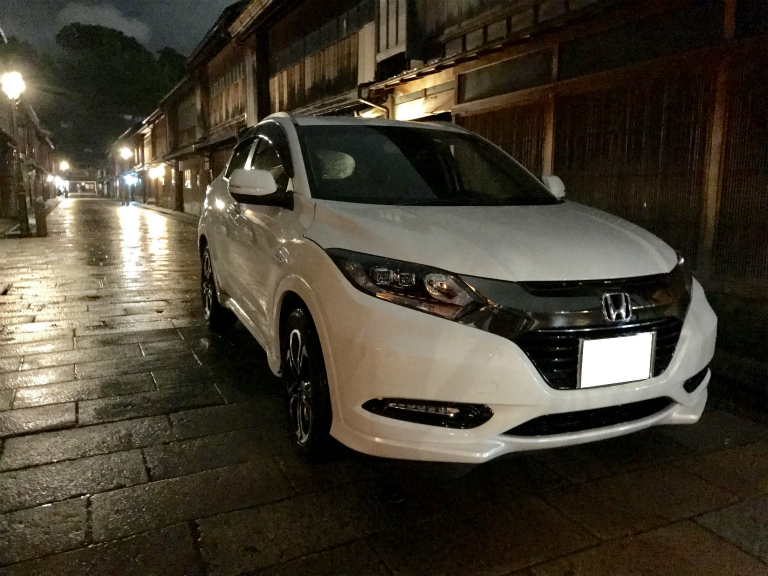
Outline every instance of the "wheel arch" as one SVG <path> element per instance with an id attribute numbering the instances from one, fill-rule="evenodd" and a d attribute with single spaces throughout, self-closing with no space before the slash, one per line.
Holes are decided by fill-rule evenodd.
<path id="1" fill-rule="evenodd" d="M 309 315 L 318 334 L 329 380 L 329 385 L 333 388 L 334 377 L 335 373 L 332 360 L 332 355 L 324 318 L 319 305 L 311 289 L 304 280 L 296 276 L 289 276 L 280 284 L 275 302 L 272 328 L 271 332 L 273 336 L 268 357 L 273 374 L 279 375 L 282 361 L 282 354 L 281 345 L 285 320 L 294 308 L 303 307 Z"/>
<path id="2" fill-rule="evenodd" d="M 209 243 L 207 238 L 205 234 L 204 233 L 199 235 L 198 240 L 198 253 L 201 259 L 204 251 L 206 247 L 207 247 Z"/>

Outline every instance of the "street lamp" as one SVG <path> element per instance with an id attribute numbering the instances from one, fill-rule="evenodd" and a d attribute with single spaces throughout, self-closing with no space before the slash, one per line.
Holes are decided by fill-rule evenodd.
<path id="1" fill-rule="evenodd" d="M 17 72 L 4 73 L 0 78 L 0 82 L 2 85 L 2 89 L 11 101 L 15 101 L 19 99 L 21 95 L 24 91 L 26 86 L 21 74 Z"/>
<path id="2" fill-rule="evenodd" d="M 62 160 L 59 164 L 59 170 L 63 173 L 70 170 L 71 167 L 68 161 Z M 69 185 L 68 181 L 65 188 L 64 182 L 65 182 L 62 178 L 59 191 L 64 191 L 65 198 L 68 198 Z"/>
<path id="3" fill-rule="evenodd" d="M 0 82 L 3 91 L 7 96 L 11 103 L 11 138 L 14 144 L 12 167 L 12 172 L 11 185 L 16 194 L 19 205 L 20 235 L 25 236 L 29 236 L 29 227 L 26 197 L 23 187 L 23 179 L 21 186 L 18 185 L 19 167 L 18 161 L 19 155 L 15 132 L 16 126 L 16 109 L 21 95 L 25 89 L 25 83 L 21 74 L 17 72 L 9 72 L 0 76 Z"/>
<path id="4" fill-rule="evenodd" d="M 132 151 L 127 147 L 123 147 L 120 151 L 120 153 L 121 157 L 125 160 L 129 160 L 134 155 Z"/>

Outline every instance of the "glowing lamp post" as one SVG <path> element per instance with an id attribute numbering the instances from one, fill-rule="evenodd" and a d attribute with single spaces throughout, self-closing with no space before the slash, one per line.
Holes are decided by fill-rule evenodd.
<path id="1" fill-rule="evenodd" d="M 69 182 L 59 177 L 58 188 L 59 190 L 64 192 L 65 198 L 69 197 L 68 196 L 69 186 Z M 70 171 L 71 167 L 68 161 L 62 160 L 59 164 L 59 171 L 63 173 Z"/>
<path id="2" fill-rule="evenodd" d="M 0 78 L 0 82 L 2 85 L 2 89 L 11 101 L 17 101 L 25 90 L 26 86 L 21 74 L 17 72 L 4 73 Z"/>
<path id="3" fill-rule="evenodd" d="M 11 134 L 11 138 L 14 143 L 14 147 L 12 159 L 12 170 L 11 185 L 16 194 L 19 205 L 19 210 L 20 232 L 22 236 L 29 236 L 29 227 L 26 197 L 23 187 L 23 180 L 20 186 L 18 181 L 19 173 L 19 166 L 18 162 L 19 154 L 15 133 L 16 125 L 16 109 L 21 95 L 24 91 L 26 86 L 21 74 L 17 72 L 9 72 L 4 74 L 0 78 L 0 82 L 3 91 L 7 96 L 11 103 L 11 122 L 10 126 Z"/>
<path id="4" fill-rule="evenodd" d="M 132 174 L 127 174 L 123 176 L 124 187 L 124 191 L 121 195 L 122 205 L 129 205 L 132 196 L 131 187 L 137 183 L 137 178 Z M 122 159 L 127 162 L 134 157 L 134 153 L 129 147 L 123 147 L 119 150 L 119 154 Z M 119 191 L 119 182 L 118 184 L 118 193 Z"/>

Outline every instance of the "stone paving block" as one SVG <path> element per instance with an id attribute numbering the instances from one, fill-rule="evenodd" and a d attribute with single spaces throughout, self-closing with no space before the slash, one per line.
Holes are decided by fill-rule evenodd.
<path id="1" fill-rule="evenodd" d="M 703 453 L 730 447 L 736 445 L 742 445 L 768 439 L 768 427 L 717 409 L 707 409 L 698 423 L 690 426 L 686 425 L 665 426 L 656 428 L 657 433 L 667 436 L 699 453 Z"/>
<path id="2" fill-rule="evenodd" d="M 255 401 L 242 403 L 209 407 L 181 412 L 170 415 L 174 433 L 178 440 L 248 428 L 256 427 L 263 421 L 258 414 L 258 405 Z"/>
<path id="3" fill-rule="evenodd" d="M 171 323 L 177 328 L 181 328 L 195 326 L 207 326 L 207 322 L 201 317 L 195 315 L 194 317 L 182 318 L 174 318 Z"/>
<path id="4" fill-rule="evenodd" d="M 10 301 L 6 301 L 7 296 L 3 296 L 5 297 L 0 298 L 0 314 L 14 312 L 21 312 L 31 309 L 31 302 L 27 301 L 20 300 Z M 0 284 L 0 288 L 5 288 L 5 283 Z"/>
<path id="5" fill-rule="evenodd" d="M 250 400 L 258 400 L 260 417 L 284 420 L 286 411 L 284 389 L 280 381 L 273 382 L 262 379 L 255 381 L 249 380 L 245 381 L 234 379 L 223 370 L 213 370 L 213 382 L 227 403 L 233 404 Z"/>
<path id="6" fill-rule="evenodd" d="M 31 355 L 41 353 L 47 353 L 71 350 L 74 348 L 74 338 L 70 335 L 71 337 L 57 340 L 46 340 L 37 342 L 10 344 L 4 344 L 0 345 L 0 357 Z"/>
<path id="7" fill-rule="evenodd" d="M 0 556 L 0 566 L 6 565 L 50 554 L 66 551 L 85 544 L 87 511 L 85 497 L 0 515 Z"/>
<path id="8" fill-rule="evenodd" d="M 221 340 L 222 336 L 212 331 L 206 326 L 194 326 L 179 328 L 178 332 L 185 341 L 195 341 L 201 338 L 205 338 L 217 340 Z M 233 332 L 237 331 L 237 326 L 233 328 Z"/>
<path id="9" fill-rule="evenodd" d="M 315 554 L 258 572 L 259 576 L 329 576 L 385 576 L 390 574 L 377 556 L 365 542 L 357 542 L 352 544 L 342 546 L 328 551 Z"/>
<path id="10" fill-rule="evenodd" d="M 153 376 L 158 388 L 170 388 L 189 385 L 195 383 L 210 383 L 214 380 L 213 372 L 208 368 L 197 363 L 189 366 L 174 368 L 159 368 L 152 371 Z"/>
<path id="11" fill-rule="evenodd" d="M 140 347 L 136 344 L 129 344 L 127 345 L 115 346 L 99 348 L 75 350 L 32 355 L 25 355 L 22 370 L 36 369 L 54 366 L 76 364 L 100 361 L 111 359 L 125 359 L 143 356 Z"/>
<path id="12" fill-rule="evenodd" d="M 0 390 L 0 411 L 10 410 L 12 406 L 15 391 L 11 389 L 12 390 Z"/>
<path id="13" fill-rule="evenodd" d="M 181 340 L 181 336 L 174 328 L 163 330 L 137 331 L 125 333 L 114 334 L 95 336 L 79 336 L 76 340 L 78 349 L 98 347 L 112 346 L 124 344 L 145 343 L 169 340 Z"/>
<path id="14" fill-rule="evenodd" d="M 744 497 L 768 493 L 768 440 L 758 443 L 745 446 L 738 446 L 725 450 L 681 461 L 675 464 L 681 468 L 689 471 L 704 479 L 709 483 Z"/>
<path id="15" fill-rule="evenodd" d="M 640 470 L 548 492 L 542 496 L 548 503 L 602 538 L 612 538 L 635 533 L 731 504 L 735 501 L 736 497 L 705 482 L 696 476 L 670 466 L 660 468 Z"/>
<path id="16" fill-rule="evenodd" d="M 727 508 L 708 513 L 695 519 L 699 523 L 720 535 L 740 548 L 759 558 L 768 565 L 768 496 L 764 494 L 744 501 Z M 768 566 L 766 566 L 766 573 L 768 573 Z"/>
<path id="17" fill-rule="evenodd" d="M 53 430 L 77 426 L 77 418 L 76 407 L 74 403 L 56 405 L 5 411 L 0 413 L 0 438 L 15 436 L 48 430 Z"/>
<path id="18" fill-rule="evenodd" d="M 61 321 L 56 322 L 34 322 L 5 326 L 3 331 L 4 335 L 10 335 L 24 337 L 24 335 L 32 335 L 32 337 L 40 337 L 48 340 L 51 334 L 63 329 L 67 329 L 71 334 L 71 329 L 66 324 L 68 323 Z"/>
<path id="19" fill-rule="evenodd" d="M 0 372 L 14 372 L 19 370 L 21 366 L 22 361 L 22 357 L 8 357 L 4 358 L 0 358 Z"/>
<path id="20" fill-rule="evenodd" d="M 74 365 L 70 365 L 34 370 L 29 370 L 16 372 L 0 373 L 0 389 L 20 388 L 31 386 L 38 386 L 58 382 L 70 381 L 75 379 Z"/>
<path id="21" fill-rule="evenodd" d="M 103 317 L 98 313 L 80 312 L 73 310 L 61 310 L 63 311 L 41 314 L 35 317 L 36 322 L 48 322 L 55 321 L 61 323 L 67 323 L 75 326 L 81 326 L 98 324 Z"/>
<path id="22" fill-rule="evenodd" d="M 121 540 L 92 546 L 11 566 L 5 569 L 0 569 L 0 576 L 35 576 L 46 574 L 61 576 L 109 575 L 132 576 L 203 576 L 204 572 L 200 565 L 194 548 L 190 529 L 187 524 L 179 524 L 161 530 L 148 532 Z"/>
<path id="23" fill-rule="evenodd" d="M 235 465 L 257 460 L 270 459 L 269 455 L 264 449 L 262 442 L 262 435 L 251 429 L 246 429 L 233 432 L 208 436 L 144 448 L 143 452 L 153 481 L 167 479 L 203 471 Z"/>
<path id="24" fill-rule="evenodd" d="M 353 488 L 349 487 L 327 492 L 296 497 L 288 500 L 199 520 L 201 550 L 210 575 L 234 575 L 288 561 L 341 544 L 357 540 L 380 529 L 380 524 L 376 521 L 385 514 L 383 502 L 368 502 L 361 500 Z"/>
<path id="25" fill-rule="evenodd" d="M 132 394 L 155 390 L 155 385 L 150 373 L 137 373 L 132 374 L 53 384 L 45 386 L 22 388 L 17 391 L 14 402 L 14 407 L 19 408 L 85 400 Z"/>
<path id="26" fill-rule="evenodd" d="M 476 516 L 446 519 L 417 525 L 370 538 L 369 542 L 389 568 L 396 574 L 425 574 L 436 575 L 461 574 L 482 575 L 505 574 L 594 545 L 596 540 L 581 528 L 535 497 L 530 497 Z"/>
<path id="27" fill-rule="evenodd" d="M 24 325 L 31 324 L 35 322 L 35 315 L 18 315 L 13 313 L 9 315 L 0 314 L 0 323 L 4 326 L 19 326 Z"/>
<path id="28" fill-rule="evenodd" d="M 26 332 L 6 331 L 0 332 L 0 345 L 8 345 L 34 343 L 41 343 L 55 340 L 70 339 L 74 336 L 74 329 L 71 327 L 59 327 L 48 330 L 37 332 Z"/>
<path id="29" fill-rule="evenodd" d="M 131 487 L 93 496 L 91 510 L 93 526 L 93 536 L 96 541 L 107 541 L 152 529 L 278 500 L 292 495 L 292 490 L 275 465 L 268 461 L 259 461 Z"/>
<path id="30" fill-rule="evenodd" d="M 9 439 L 5 441 L 3 453 L 0 457 L 0 470 L 9 470 L 114 452 L 123 451 L 171 441 L 173 438 L 167 418 L 163 416 L 145 418 L 47 433 Z"/>
<path id="31" fill-rule="evenodd" d="M 143 483 L 148 480 L 141 454 L 138 450 L 134 450 L 35 467 L 14 471 L 0 473 L 0 513 L 32 507 L 51 502 Z"/>
<path id="32" fill-rule="evenodd" d="M 148 372 L 161 369 L 181 369 L 200 365 L 193 353 L 183 353 L 181 354 L 170 354 L 133 358 L 128 361 L 122 359 L 80 363 L 75 367 L 78 378 L 91 378 L 139 372 Z"/>
<path id="33" fill-rule="evenodd" d="M 173 353 L 184 352 L 188 350 L 187 345 L 184 341 L 180 339 L 170 340 L 144 343 L 140 345 L 144 355 L 150 356 L 168 353 Z"/>
<path id="34" fill-rule="evenodd" d="M 102 316 L 103 323 L 107 326 L 113 326 L 132 325 L 137 323 L 146 324 L 166 320 L 170 321 L 171 320 L 182 316 L 184 315 L 178 313 L 176 314 L 163 311 L 147 314 L 139 314 L 108 316 Z"/>
<path id="35" fill-rule="evenodd" d="M 658 435 L 653 429 L 603 441 L 568 447 L 560 449 L 533 452 L 534 457 L 573 482 L 578 483 L 633 470 L 656 465 L 693 454 L 691 449 L 667 437 Z"/>
<path id="36" fill-rule="evenodd" d="M 104 325 L 104 324 L 85 326 L 77 326 L 75 333 L 76 337 L 118 334 L 134 332 L 156 331 L 176 329 L 170 320 L 165 319 L 152 322 L 133 323 L 113 325 Z"/>
<path id="37" fill-rule="evenodd" d="M 197 385 L 188 387 L 146 392 L 137 394 L 83 401 L 79 403 L 79 422 L 84 425 L 171 413 L 187 409 L 224 403 L 224 400 L 214 386 Z"/>
<path id="38" fill-rule="evenodd" d="M 531 570 L 532 576 L 638 576 L 642 575 L 707 576 L 768 576 L 768 567 L 714 535 L 687 520 L 630 538 L 609 542 L 598 547 L 535 567 Z"/>
<path id="39" fill-rule="evenodd" d="M 295 490 L 299 493 L 305 493 L 316 492 L 349 484 L 359 481 L 373 480 L 381 477 L 384 472 L 377 464 L 374 459 L 344 449 L 343 456 L 334 461 L 311 463 L 294 449 L 286 426 L 281 436 L 282 440 L 280 450 L 269 450 L 275 454 L 275 460 Z"/>

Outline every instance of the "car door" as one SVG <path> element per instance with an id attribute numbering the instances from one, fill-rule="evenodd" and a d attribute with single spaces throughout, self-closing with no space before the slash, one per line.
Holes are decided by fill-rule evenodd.
<path id="1" fill-rule="evenodd" d="M 237 204 L 228 192 L 228 183 L 233 170 L 241 168 L 247 168 L 255 146 L 255 137 L 250 137 L 239 143 L 235 148 L 227 167 L 221 177 L 213 183 L 211 200 L 213 204 L 211 214 L 212 226 L 209 227 L 210 243 L 216 277 L 220 291 L 239 300 L 241 291 L 237 281 L 237 274 L 233 257 L 233 237 L 237 232 L 238 223 L 236 218 L 238 209 Z"/>
<path id="2" fill-rule="evenodd" d="M 264 337 L 268 332 L 269 318 L 276 287 L 281 277 L 282 270 L 291 259 L 287 240 L 295 236 L 298 223 L 297 212 L 288 208 L 253 204 L 241 204 L 237 215 L 238 231 L 232 239 L 234 256 L 240 281 L 244 284 L 245 291 L 243 304 L 250 319 Z M 250 162 L 250 169 L 268 170 L 275 179 L 279 191 L 293 191 L 292 174 L 292 164 L 285 134 L 276 123 L 259 130 L 256 147 Z"/>

